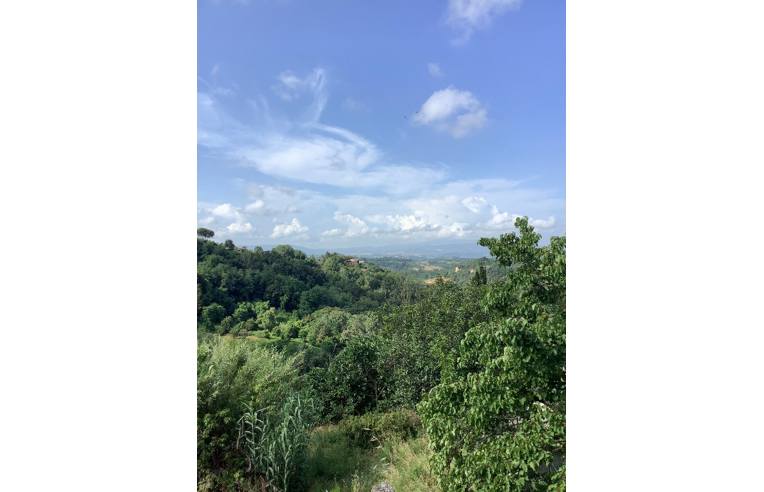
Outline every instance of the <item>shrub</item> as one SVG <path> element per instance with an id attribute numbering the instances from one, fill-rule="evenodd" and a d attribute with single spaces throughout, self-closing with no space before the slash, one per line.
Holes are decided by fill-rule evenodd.
<path id="1" fill-rule="evenodd" d="M 226 313 L 225 308 L 221 305 L 216 303 L 212 303 L 202 309 L 202 322 L 207 328 L 211 328 L 218 324 L 225 317 Z"/>
<path id="2" fill-rule="evenodd" d="M 417 436 L 421 428 L 420 419 L 414 411 L 407 409 L 401 409 L 383 413 L 369 413 L 358 416 L 350 416 L 339 422 L 338 428 L 355 447 L 370 448 L 390 439 L 405 440 Z"/>
<path id="3" fill-rule="evenodd" d="M 228 474 L 243 476 L 246 471 L 246 454 L 241 446 L 237 446 L 241 418 L 249 408 L 262 409 L 258 416 L 274 425 L 279 425 L 281 415 L 291 396 L 302 393 L 297 371 L 292 359 L 287 359 L 247 340 L 209 337 L 199 341 L 197 359 L 197 467 L 200 481 L 209 475 L 219 474 L 224 470 Z"/>
<path id="4" fill-rule="evenodd" d="M 250 318 L 245 321 L 239 324 L 241 332 L 249 333 L 258 330 L 259 326 L 254 318 Z"/>
<path id="5" fill-rule="evenodd" d="M 314 372 L 312 376 L 318 394 L 322 395 L 324 406 L 324 413 L 331 421 L 337 421 L 348 415 L 359 415 L 375 409 L 379 401 L 383 399 L 386 389 L 386 374 L 382 365 L 385 360 L 382 341 L 374 337 L 359 337 L 352 340 L 332 359 L 326 371 Z"/>

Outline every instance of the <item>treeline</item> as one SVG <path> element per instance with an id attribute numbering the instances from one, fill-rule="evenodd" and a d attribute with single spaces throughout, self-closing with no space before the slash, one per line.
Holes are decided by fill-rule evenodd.
<path id="1" fill-rule="evenodd" d="M 416 287 L 413 282 L 402 276 L 367 263 L 358 263 L 355 259 L 337 254 L 329 253 L 315 259 L 287 245 L 279 245 L 268 251 L 258 247 L 252 250 L 236 247 L 230 240 L 223 244 L 199 238 L 197 242 L 197 277 L 199 321 L 215 324 L 219 321 L 213 316 L 212 320 L 204 320 L 204 308 L 215 305 L 220 306 L 224 315 L 232 315 L 240 301 L 267 301 L 270 307 L 304 316 L 322 307 L 340 307 L 351 312 L 361 312 L 375 309 L 386 302 L 403 301 Z"/>
<path id="2" fill-rule="evenodd" d="M 494 282 L 479 268 L 469 283 L 438 282 L 426 287 L 393 272 L 334 253 L 312 259 L 288 246 L 250 250 L 203 239 L 198 240 L 198 467 L 200 490 L 307 490 L 323 471 L 310 461 L 307 450 L 311 428 L 334 423 L 348 442 L 363 448 L 373 438 L 427 436 L 432 452 L 431 466 L 443 491 L 564 489 L 565 423 L 565 238 L 553 238 L 548 246 L 539 247 L 540 236 L 522 218 L 517 221 L 518 232 L 482 241 L 506 274 Z"/>

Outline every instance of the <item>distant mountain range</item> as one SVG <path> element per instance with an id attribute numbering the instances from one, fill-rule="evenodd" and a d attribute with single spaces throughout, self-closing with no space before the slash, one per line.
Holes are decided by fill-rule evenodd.
<path id="1" fill-rule="evenodd" d="M 393 257 L 416 258 L 478 258 L 491 256 L 486 248 L 478 245 L 476 240 L 469 241 L 429 242 L 414 242 L 405 244 L 387 245 L 376 245 L 330 248 L 322 248 L 310 247 L 292 244 L 294 248 L 298 249 L 309 255 L 322 255 L 328 251 L 358 257 Z M 265 249 L 269 249 L 276 245 L 261 245 Z M 257 245 L 247 245 L 249 249 Z"/>

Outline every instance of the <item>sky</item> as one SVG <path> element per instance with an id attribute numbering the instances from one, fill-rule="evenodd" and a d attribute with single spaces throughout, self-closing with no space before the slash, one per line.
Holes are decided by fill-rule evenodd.
<path id="1" fill-rule="evenodd" d="M 565 6 L 563 0 L 467 0 L 358 2 L 335 0 L 198 0 L 198 226 L 215 230 L 215 240 L 231 239 L 241 246 L 288 244 L 331 250 L 368 246 L 393 248 L 405 244 L 464 243 L 513 231 L 516 216 L 526 216 L 544 237 L 565 234 Z"/>

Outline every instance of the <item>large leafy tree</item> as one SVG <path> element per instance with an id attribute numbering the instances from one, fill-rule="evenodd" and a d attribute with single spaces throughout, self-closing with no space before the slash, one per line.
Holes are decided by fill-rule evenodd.
<path id="1" fill-rule="evenodd" d="M 213 237 L 214 237 L 214 231 L 211 230 L 206 228 L 200 227 L 198 228 L 197 229 L 197 236 L 202 238 L 209 239 Z"/>
<path id="2" fill-rule="evenodd" d="M 445 491 L 484 491 L 563 490 L 565 482 L 565 238 L 553 237 L 547 246 L 539 247 L 540 237 L 528 223 L 527 217 L 516 220 L 517 232 L 503 235 L 497 239 L 481 239 L 480 244 L 487 247 L 502 265 L 509 267 L 506 279 L 490 285 L 483 304 L 492 320 L 472 326 L 461 343 L 457 367 L 443 376 L 441 384 L 433 388 L 419 407 L 434 452 L 432 465 Z"/>
<path id="3" fill-rule="evenodd" d="M 479 304 L 486 288 L 482 286 L 461 286 L 455 283 L 443 282 L 427 287 L 416 302 L 399 306 L 392 306 L 382 313 L 382 334 L 390 348 L 392 387 L 388 403 L 392 406 L 415 406 L 424 394 L 440 382 L 441 374 L 453 367 L 458 354 L 459 345 L 466 331 L 472 326 L 487 319 Z"/>

